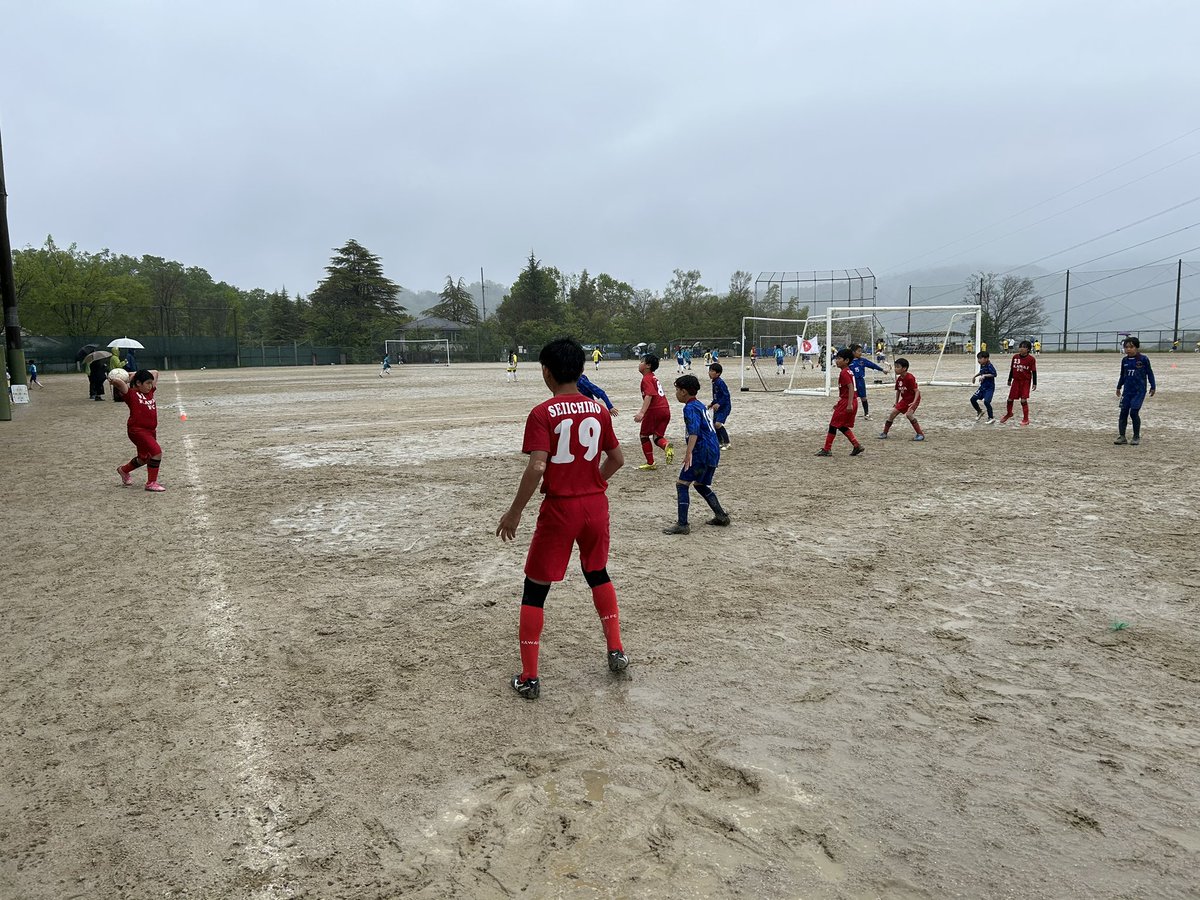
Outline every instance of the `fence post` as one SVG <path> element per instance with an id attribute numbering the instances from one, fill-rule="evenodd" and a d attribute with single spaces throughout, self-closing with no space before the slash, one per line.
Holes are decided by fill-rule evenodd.
<path id="1" fill-rule="evenodd" d="M 1062 348 L 1065 353 L 1067 347 L 1068 323 L 1069 296 L 1070 286 L 1070 270 L 1066 270 L 1066 278 L 1064 294 L 1064 311 Z"/>

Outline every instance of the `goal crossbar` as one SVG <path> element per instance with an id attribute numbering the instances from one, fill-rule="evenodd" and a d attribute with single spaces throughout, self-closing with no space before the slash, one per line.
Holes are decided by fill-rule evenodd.
<path id="1" fill-rule="evenodd" d="M 974 326 L 963 345 L 978 347 L 982 330 L 982 307 L 978 305 L 957 304 L 953 305 L 910 307 L 906 306 L 844 307 L 828 307 L 824 316 L 825 331 L 824 345 L 821 351 L 825 369 L 824 387 L 818 388 L 795 388 L 790 386 L 783 393 L 804 396 L 830 396 L 832 383 L 832 349 L 835 322 L 845 322 L 859 319 L 876 318 L 881 314 L 907 314 L 945 313 L 946 317 L 944 333 L 940 328 L 936 333 L 940 339 L 937 343 L 937 360 L 929 377 L 924 383 L 933 386 L 966 386 L 972 382 L 963 380 L 939 377 L 944 357 L 948 350 L 953 353 L 951 337 L 959 332 L 954 332 L 955 320 L 968 319 Z"/>
<path id="2" fill-rule="evenodd" d="M 450 341 L 446 339 L 390 339 L 385 341 L 385 351 L 394 361 L 405 364 L 450 365 Z"/>

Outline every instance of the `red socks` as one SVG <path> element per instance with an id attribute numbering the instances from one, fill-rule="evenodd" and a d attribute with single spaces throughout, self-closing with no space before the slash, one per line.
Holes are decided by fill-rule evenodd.
<path id="1" fill-rule="evenodd" d="M 846 429 L 844 433 L 854 447 L 860 446 L 860 444 L 853 432 L 852 429 Z"/>
<path id="2" fill-rule="evenodd" d="M 592 589 L 593 602 L 600 619 L 605 636 L 608 651 L 619 650 L 623 649 L 620 636 L 619 615 L 616 592 L 612 582 L 607 582 Z M 522 644 L 522 652 L 524 655 L 524 644 Z"/>
<path id="3" fill-rule="evenodd" d="M 544 608 L 522 604 L 520 608 L 519 623 L 519 637 L 523 679 L 537 678 L 540 643 L 540 636 L 543 629 L 544 617 Z"/>
<path id="4" fill-rule="evenodd" d="M 655 461 L 653 450 L 653 445 L 649 439 L 643 438 L 641 442 L 641 447 L 645 456 L 647 463 L 653 465 Z"/>

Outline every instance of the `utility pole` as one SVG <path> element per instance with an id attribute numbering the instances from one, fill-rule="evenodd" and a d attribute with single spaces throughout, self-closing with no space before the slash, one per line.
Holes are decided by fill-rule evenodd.
<path id="1" fill-rule="evenodd" d="M 906 332 L 911 334 L 911 319 L 912 297 L 912 287 L 911 283 L 908 287 L 908 308 Z"/>
<path id="2" fill-rule="evenodd" d="M 1176 297 L 1172 349 L 1175 349 L 1175 343 L 1179 338 L 1179 323 L 1180 305 L 1182 272 L 1182 258 L 1178 263 Z"/>
<path id="3" fill-rule="evenodd" d="M 4 175 L 2 141 L 0 139 L 0 296 L 4 313 L 4 324 L 7 365 L 13 385 L 28 386 L 24 353 L 22 347 L 16 297 L 12 255 L 7 216 L 7 193 Z M 0 399 L 0 420 L 8 421 L 12 418 L 7 389 Z"/>
<path id="4" fill-rule="evenodd" d="M 1066 273 L 1066 280 L 1064 294 L 1064 314 L 1062 343 L 1061 348 L 1064 353 L 1067 350 L 1068 336 L 1067 337 L 1068 325 L 1069 295 L 1070 285 L 1070 270 L 1068 269 Z"/>

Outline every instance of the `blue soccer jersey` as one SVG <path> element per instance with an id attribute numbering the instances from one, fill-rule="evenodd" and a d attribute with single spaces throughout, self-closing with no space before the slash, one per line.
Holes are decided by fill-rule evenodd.
<path id="1" fill-rule="evenodd" d="M 577 388 L 580 394 L 588 398 L 600 400 L 609 410 L 613 410 L 613 405 L 608 396 L 603 390 L 589 380 L 585 374 L 581 374 L 577 382 Z"/>
<path id="2" fill-rule="evenodd" d="M 1117 389 L 1122 391 L 1122 404 L 1129 406 L 1140 406 L 1146 395 L 1147 389 L 1156 390 L 1156 383 L 1149 359 L 1146 355 L 1139 353 L 1134 356 L 1126 356 L 1122 359 Z"/>
<path id="3" fill-rule="evenodd" d="M 849 368 L 854 378 L 856 394 L 862 398 L 866 394 L 865 371 L 868 367 L 881 372 L 885 371 L 882 367 L 872 362 L 864 357 L 859 357 L 851 360 L 847 367 Z"/>
<path id="4" fill-rule="evenodd" d="M 713 402 L 716 406 L 714 413 L 714 420 L 719 423 L 724 423 L 731 412 L 731 399 L 728 387 L 721 377 L 712 380 L 712 390 Z"/>
<path id="5" fill-rule="evenodd" d="M 783 366 L 785 358 L 785 354 L 783 349 L 777 346 L 774 350 L 774 355 L 777 365 L 781 367 Z"/>
<path id="6" fill-rule="evenodd" d="M 976 393 L 977 398 L 991 397 L 994 393 L 998 373 L 993 364 L 989 361 L 988 363 L 981 364 L 978 372 L 979 382 Z M 983 377 L 988 375 L 992 377 Z"/>
<path id="7" fill-rule="evenodd" d="M 697 441 L 692 452 L 692 466 L 715 467 L 719 461 L 720 452 L 716 434 L 708 415 L 707 407 L 700 400 L 693 398 L 683 408 L 686 433 L 689 439 L 695 434 Z"/>

